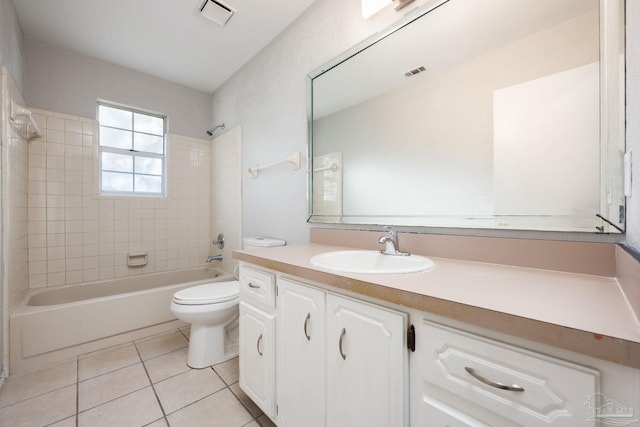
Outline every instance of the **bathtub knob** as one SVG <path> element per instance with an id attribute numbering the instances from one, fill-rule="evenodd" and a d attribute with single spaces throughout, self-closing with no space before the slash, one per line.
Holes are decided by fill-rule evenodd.
<path id="1" fill-rule="evenodd" d="M 212 241 L 213 244 L 218 246 L 219 249 L 223 249 L 224 248 L 225 240 L 224 235 L 223 233 L 219 233 L 216 239 Z"/>

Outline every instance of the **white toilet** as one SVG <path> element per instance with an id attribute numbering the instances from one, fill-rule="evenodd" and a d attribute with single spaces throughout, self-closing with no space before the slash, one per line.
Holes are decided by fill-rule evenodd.
<path id="1" fill-rule="evenodd" d="M 230 359 L 238 355 L 237 337 L 229 337 L 230 330 L 235 328 L 237 333 L 237 323 L 239 311 L 239 281 L 228 281 L 226 282 L 217 282 L 185 288 L 175 293 L 170 306 L 172 313 L 180 320 L 191 323 L 191 327 L 187 363 L 191 368 L 204 368 Z"/>
<path id="2" fill-rule="evenodd" d="M 227 281 L 225 282 L 215 282 L 186 288 L 176 292 L 173 296 L 170 308 L 172 312 L 178 319 L 191 324 L 190 336 L 187 363 L 191 368 L 203 368 L 226 361 L 238 355 L 239 281 Z M 243 248 L 282 246 L 287 243 L 283 240 L 260 237 L 243 238 Z"/>

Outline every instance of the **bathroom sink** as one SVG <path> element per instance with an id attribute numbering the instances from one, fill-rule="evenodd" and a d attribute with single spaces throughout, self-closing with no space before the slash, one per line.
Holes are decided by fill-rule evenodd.
<path id="1" fill-rule="evenodd" d="M 378 251 L 368 250 L 346 250 L 329 252 L 317 255 L 311 258 L 310 263 L 316 267 L 339 272 L 365 274 L 396 274 L 415 273 L 428 270 L 434 267 L 434 263 L 427 258 L 415 255 L 404 256 L 386 255 L 382 254 Z"/>

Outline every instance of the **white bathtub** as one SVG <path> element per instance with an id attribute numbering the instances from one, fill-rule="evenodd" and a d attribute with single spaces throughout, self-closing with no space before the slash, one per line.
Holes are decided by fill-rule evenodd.
<path id="1" fill-rule="evenodd" d="M 10 315 L 10 373 L 29 372 L 89 352 L 126 342 L 156 333 L 173 330 L 188 324 L 175 319 L 169 308 L 173 293 L 182 288 L 210 282 L 218 282 L 235 279 L 232 275 L 209 266 L 198 268 L 137 276 L 128 278 L 59 287 L 36 291 L 27 296 L 22 304 Z"/>

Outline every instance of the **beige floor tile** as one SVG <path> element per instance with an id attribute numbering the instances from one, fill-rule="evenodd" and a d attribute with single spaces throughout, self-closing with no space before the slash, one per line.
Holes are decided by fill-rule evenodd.
<path id="1" fill-rule="evenodd" d="M 186 363 L 188 350 L 187 347 L 176 351 L 144 361 L 146 367 L 152 382 L 155 383 L 170 377 L 189 370 L 190 369 Z"/>
<path id="2" fill-rule="evenodd" d="M 151 386 L 96 407 L 84 412 L 79 413 L 78 418 L 78 427 L 95 427 L 134 426 L 143 426 L 161 419 L 163 415 Z"/>
<path id="3" fill-rule="evenodd" d="M 169 414 L 218 391 L 225 387 L 224 383 L 212 370 L 208 369 L 190 369 L 190 370 L 167 379 L 156 384 L 155 389 L 166 414 Z"/>
<path id="4" fill-rule="evenodd" d="M 76 383 L 77 373 L 77 362 L 73 361 L 44 370 L 36 373 L 8 378 L 0 390 L 0 408 L 37 396 L 41 395 L 60 388 Z"/>
<path id="5" fill-rule="evenodd" d="M 78 386 L 78 397 L 79 401 L 78 410 L 83 411 L 113 400 L 135 391 L 148 387 L 150 384 L 142 363 L 138 363 L 109 373 L 80 382 Z"/>
<path id="6" fill-rule="evenodd" d="M 136 341 L 136 345 L 143 360 L 147 360 L 151 358 L 165 354 L 188 346 L 188 340 L 178 331 L 161 335 L 142 340 Z"/>
<path id="7" fill-rule="evenodd" d="M 55 423 L 48 426 L 46 427 L 76 427 L 76 417 L 75 415 L 73 416 L 65 419 L 61 421 Z"/>
<path id="8" fill-rule="evenodd" d="M 241 402 L 254 418 L 262 414 L 261 410 L 242 390 L 239 385 L 239 383 L 236 383 L 229 386 L 230 389 L 234 394 Z"/>
<path id="9" fill-rule="evenodd" d="M 195 403 L 171 414 L 167 416 L 170 426 L 175 427 L 239 427 L 243 426 L 252 420 L 251 416 L 229 390 L 226 388 Z"/>
<path id="10" fill-rule="evenodd" d="M 165 419 L 163 418 L 161 419 L 156 421 L 152 423 L 145 426 L 146 427 L 167 427 L 168 425 Z"/>
<path id="11" fill-rule="evenodd" d="M 64 388 L 55 390 L 51 392 L 0 409 L 0 425 L 15 427 L 27 426 L 31 427 L 36 426 L 45 426 L 65 419 L 74 415 L 76 408 L 76 386 L 72 385 Z"/>
<path id="12" fill-rule="evenodd" d="M 256 421 L 260 424 L 261 427 L 276 427 L 276 425 L 264 414 L 259 417 L 258 417 Z"/>
<path id="13" fill-rule="evenodd" d="M 132 343 L 121 346 L 115 347 L 97 352 L 92 353 L 81 356 L 78 363 L 79 377 L 80 381 L 120 369 L 140 362 L 140 358 L 134 345 Z"/>
<path id="14" fill-rule="evenodd" d="M 238 382 L 239 378 L 239 364 L 238 357 L 214 366 L 215 371 L 220 375 L 227 385 L 229 385 Z"/>
<path id="15" fill-rule="evenodd" d="M 244 426 L 242 427 L 260 427 L 260 425 L 254 420 Z"/>

